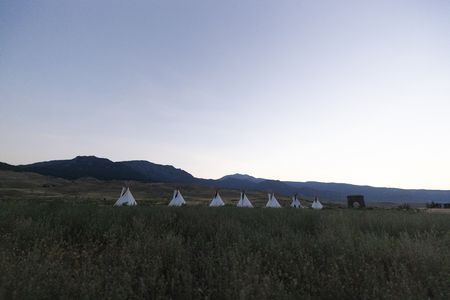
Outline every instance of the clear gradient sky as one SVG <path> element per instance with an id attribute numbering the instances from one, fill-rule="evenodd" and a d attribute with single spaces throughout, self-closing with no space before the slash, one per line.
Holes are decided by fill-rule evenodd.
<path id="1" fill-rule="evenodd" d="M 1 0 L 0 8 L 0 161 L 16 164 L 46 160 L 72 158 L 77 155 L 95 155 L 116 160 L 142 159 L 183 168 L 197 177 L 214 178 L 238 172 L 266 178 L 301 181 L 314 180 L 401 187 L 450 189 L 450 1 L 429 0 L 325 1 L 203 0 L 115 1 L 111 0 L 41 1 Z"/>

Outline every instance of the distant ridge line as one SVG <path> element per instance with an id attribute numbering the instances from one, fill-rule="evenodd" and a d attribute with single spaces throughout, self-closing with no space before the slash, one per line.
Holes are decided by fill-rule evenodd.
<path id="1" fill-rule="evenodd" d="M 170 165 L 163 165 L 143 160 L 122 161 L 114 162 L 106 158 L 101 158 L 94 156 L 78 156 L 72 159 L 43 161 L 30 164 L 16 166 L 0 162 L 0 170 L 4 170 L 20 172 L 34 172 L 42 175 L 58 177 L 72 180 L 85 177 L 91 177 L 102 180 L 131 180 L 147 182 L 158 182 L 182 184 L 189 184 L 241 190 L 270 192 L 286 196 L 290 196 L 296 193 L 304 197 L 313 197 L 317 196 L 325 200 L 339 202 L 345 201 L 348 194 L 363 194 L 367 202 L 412 203 L 418 203 L 437 202 L 450 203 L 450 190 L 407 189 L 378 187 L 340 183 L 327 183 L 312 181 L 303 182 L 283 181 L 259 178 L 244 174 L 227 175 L 217 180 L 197 178 L 185 171 Z"/>

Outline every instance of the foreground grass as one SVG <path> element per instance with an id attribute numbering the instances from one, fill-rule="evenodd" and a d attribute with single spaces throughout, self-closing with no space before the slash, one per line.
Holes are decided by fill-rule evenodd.
<path id="1" fill-rule="evenodd" d="M 60 203 L 0 202 L 0 298 L 103 298 L 122 299 L 126 298 L 223 299 L 307 298 L 352 299 L 379 298 L 387 299 L 424 298 L 450 299 L 450 218 L 446 215 L 380 210 L 367 211 L 333 210 L 329 211 L 252 209 L 186 207 L 182 208 L 152 207 L 118 208 L 93 206 L 85 204 L 75 205 Z"/>

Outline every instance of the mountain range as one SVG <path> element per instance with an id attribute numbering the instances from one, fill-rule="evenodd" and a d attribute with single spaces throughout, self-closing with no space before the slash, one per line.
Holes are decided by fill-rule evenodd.
<path id="1" fill-rule="evenodd" d="M 5 170 L 21 172 L 32 172 L 44 175 L 58 177 L 72 180 L 85 177 L 91 177 L 102 180 L 131 180 L 147 182 L 160 182 L 187 185 L 193 184 L 218 188 L 273 192 L 286 196 L 297 193 L 303 197 L 310 198 L 316 196 L 324 200 L 340 202 L 345 201 L 347 195 L 354 194 L 364 195 L 367 202 L 408 203 L 450 202 L 450 190 L 434 190 L 404 189 L 364 186 L 339 183 L 303 182 L 281 181 L 254 177 L 249 175 L 239 174 L 228 175 L 216 180 L 197 178 L 185 171 L 169 165 L 162 165 L 142 160 L 114 162 L 108 159 L 91 156 L 78 156 L 73 159 L 47 161 L 15 166 L 5 163 L 0 163 L 0 170 Z"/>

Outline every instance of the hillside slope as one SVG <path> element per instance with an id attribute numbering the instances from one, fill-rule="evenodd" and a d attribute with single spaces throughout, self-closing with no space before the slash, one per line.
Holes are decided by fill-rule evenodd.
<path id="1" fill-rule="evenodd" d="M 72 180 L 86 177 L 90 177 L 102 180 L 131 180 L 147 182 L 171 183 L 175 185 L 194 185 L 214 188 L 269 192 L 273 192 L 279 195 L 289 196 L 296 193 L 308 198 L 318 197 L 326 201 L 345 202 L 347 195 L 354 194 L 364 195 L 367 202 L 412 203 L 443 202 L 450 202 L 450 191 L 444 190 L 434 190 L 404 189 L 364 186 L 339 183 L 301 182 L 280 181 L 262 178 L 256 178 L 249 175 L 238 174 L 228 175 L 216 180 L 197 178 L 185 171 L 169 165 L 162 165 L 142 160 L 114 162 L 108 159 L 91 156 L 79 156 L 73 159 L 41 162 L 32 164 L 15 166 L 0 162 L 0 170 L 33 172 L 43 175 L 58 177 Z"/>
<path id="2" fill-rule="evenodd" d="M 125 182 L 120 180 L 100 180 L 92 178 L 83 178 L 72 180 L 26 172 L 0 171 L 0 200 L 7 201 L 25 200 L 34 201 L 48 201 L 57 200 L 65 202 L 71 202 L 86 201 L 103 205 L 112 206 L 117 199 Z M 211 200 L 216 191 L 214 187 L 192 184 L 187 184 L 183 185 L 168 183 L 160 183 L 136 181 L 128 181 L 126 182 L 130 187 L 131 191 L 139 205 L 167 205 L 172 197 L 173 191 L 177 186 L 181 190 L 183 195 L 189 206 L 194 205 L 207 206 Z M 239 199 L 240 191 L 231 189 L 221 189 L 220 193 L 225 203 L 229 205 L 236 205 Z M 265 192 L 249 192 L 248 195 L 255 207 L 263 207 L 267 200 L 267 196 Z M 283 206 L 288 207 L 290 204 L 290 197 L 279 196 L 278 199 Z M 303 199 L 302 203 L 308 206 L 310 202 Z"/>

